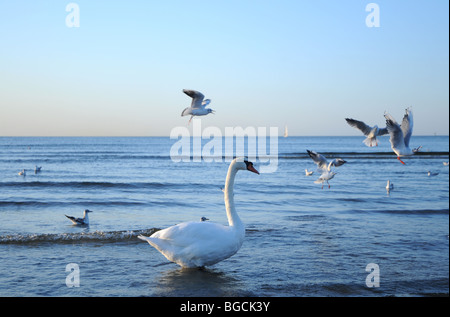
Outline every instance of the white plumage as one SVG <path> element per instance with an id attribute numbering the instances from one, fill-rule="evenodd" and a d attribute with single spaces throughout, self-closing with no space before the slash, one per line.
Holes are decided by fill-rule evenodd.
<path id="1" fill-rule="evenodd" d="M 245 234 L 245 228 L 235 209 L 233 189 L 236 173 L 240 170 L 248 170 L 258 174 L 252 163 L 247 161 L 242 158 L 233 159 L 229 167 L 227 175 L 224 193 L 224 198 L 227 216 L 229 225 L 227 226 L 211 222 L 201 221 L 195 221 L 178 224 L 156 232 L 150 237 L 139 235 L 140 239 L 146 241 L 164 255 L 168 260 L 176 263 L 183 267 L 190 268 L 208 266 L 219 262 L 235 254 L 240 248 L 243 242 Z"/>

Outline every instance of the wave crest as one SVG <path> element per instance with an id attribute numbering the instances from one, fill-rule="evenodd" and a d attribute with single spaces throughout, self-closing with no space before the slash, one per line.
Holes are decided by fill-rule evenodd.
<path id="1" fill-rule="evenodd" d="M 4 235 L 0 236 L 0 244 L 21 244 L 44 243 L 63 243 L 86 242 L 106 242 L 139 241 L 137 238 L 138 235 L 150 235 L 161 229 L 155 228 L 149 229 L 133 230 L 111 231 L 96 231 L 92 232 L 70 233 L 44 234 L 18 234 Z"/>

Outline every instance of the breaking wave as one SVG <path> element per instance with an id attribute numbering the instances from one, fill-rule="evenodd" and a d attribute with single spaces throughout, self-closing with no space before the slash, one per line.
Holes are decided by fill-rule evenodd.
<path id="1" fill-rule="evenodd" d="M 45 243 L 65 243 L 88 242 L 103 242 L 108 243 L 132 241 L 138 242 L 137 235 L 144 235 L 148 236 L 159 230 L 158 228 L 152 228 L 150 229 L 133 230 L 111 231 L 100 231 L 76 233 L 37 234 L 18 234 L 4 235 L 0 236 L 0 244 L 22 244 Z"/>

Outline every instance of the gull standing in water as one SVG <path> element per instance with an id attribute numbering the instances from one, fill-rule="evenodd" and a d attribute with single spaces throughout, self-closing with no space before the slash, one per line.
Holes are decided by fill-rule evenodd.
<path id="1" fill-rule="evenodd" d="M 184 116 L 191 115 L 189 122 L 190 123 L 193 117 L 196 116 L 202 116 L 206 115 L 210 113 L 214 113 L 214 110 L 205 107 L 210 104 L 211 100 L 209 99 L 204 100 L 204 95 L 201 93 L 197 91 L 193 90 L 183 89 L 184 93 L 192 98 L 192 102 L 190 107 L 185 108 L 180 116 Z"/>
<path id="2" fill-rule="evenodd" d="M 415 152 L 409 148 L 409 144 L 412 133 L 413 127 L 413 117 L 411 108 L 407 108 L 401 124 L 400 126 L 393 117 L 389 113 L 385 113 L 384 115 L 386 119 L 386 124 L 390 137 L 391 148 L 397 156 L 397 158 L 401 163 L 405 165 L 405 163 L 399 157 L 406 156 L 412 156 Z"/>
<path id="3" fill-rule="evenodd" d="M 336 174 L 336 173 L 331 171 L 331 167 L 333 166 L 337 167 L 341 166 L 347 162 L 341 158 L 337 158 L 333 160 L 328 163 L 327 159 L 322 155 L 314 151 L 307 150 L 307 151 L 309 155 L 317 166 L 318 166 L 318 170 L 321 172 L 321 176 L 314 182 L 317 183 L 322 183 L 322 190 L 323 188 L 324 182 L 327 182 L 329 188 L 331 187 L 328 181 L 332 179 Z"/>
<path id="4" fill-rule="evenodd" d="M 76 218 L 71 216 L 65 215 L 65 216 L 71 220 L 74 225 L 89 225 L 89 220 L 88 213 L 93 212 L 87 209 L 85 210 L 84 211 L 83 218 Z"/>
<path id="5" fill-rule="evenodd" d="M 147 242 L 159 251 L 170 261 L 174 262 L 183 267 L 189 268 L 202 267 L 215 264 L 235 254 L 240 248 L 244 240 L 245 234 L 245 227 L 238 215 L 235 208 L 233 189 L 236 175 L 239 170 L 245 170 L 260 174 L 254 167 L 252 163 L 242 158 L 238 158 L 233 160 L 230 164 L 227 175 L 224 193 L 224 198 L 226 213 L 228 220 L 228 226 L 216 223 L 204 221 L 194 221 L 181 223 L 156 232 L 149 237 L 139 235 L 138 238 Z"/>
<path id="6" fill-rule="evenodd" d="M 351 126 L 360 130 L 367 137 L 363 142 L 366 146 L 370 147 L 375 146 L 373 145 L 378 146 L 377 136 L 388 134 L 388 132 L 387 128 L 381 128 L 381 129 L 376 125 L 372 127 L 368 125 L 361 121 L 356 120 L 354 119 L 346 118 L 347 123 Z"/>

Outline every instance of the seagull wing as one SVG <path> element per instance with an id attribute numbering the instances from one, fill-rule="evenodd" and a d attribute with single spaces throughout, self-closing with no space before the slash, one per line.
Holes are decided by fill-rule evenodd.
<path id="1" fill-rule="evenodd" d="M 383 135 L 385 135 L 389 133 L 387 128 L 380 128 L 382 129 L 378 129 L 378 133 L 377 134 L 378 136 Z"/>
<path id="2" fill-rule="evenodd" d="M 318 165 L 319 168 L 323 170 L 327 169 L 327 159 L 322 155 L 313 151 L 307 150 L 308 153 L 311 158 L 314 162 L 314 163 Z"/>
<path id="3" fill-rule="evenodd" d="M 413 124 L 413 119 L 412 112 L 410 108 L 408 108 L 403 118 L 401 126 L 401 129 L 403 133 L 404 138 L 404 142 L 406 146 L 410 146 L 409 145 L 410 138 L 412 134 Z"/>
<path id="4" fill-rule="evenodd" d="M 183 89 L 183 91 L 184 93 L 192 98 L 193 98 L 191 105 L 192 108 L 201 108 L 204 97 L 205 96 L 201 93 L 197 91 L 193 90 Z"/>
<path id="5" fill-rule="evenodd" d="M 364 123 L 364 122 L 349 118 L 346 118 L 347 123 L 351 126 L 358 129 L 363 132 L 364 135 L 368 135 L 371 131 L 373 128 Z"/>
<path id="6" fill-rule="evenodd" d="M 402 130 L 399 125 L 396 121 L 389 113 L 385 113 L 386 122 L 386 126 L 388 131 L 390 135 L 390 141 L 392 148 L 403 148 L 405 145 L 404 138 Z"/>

